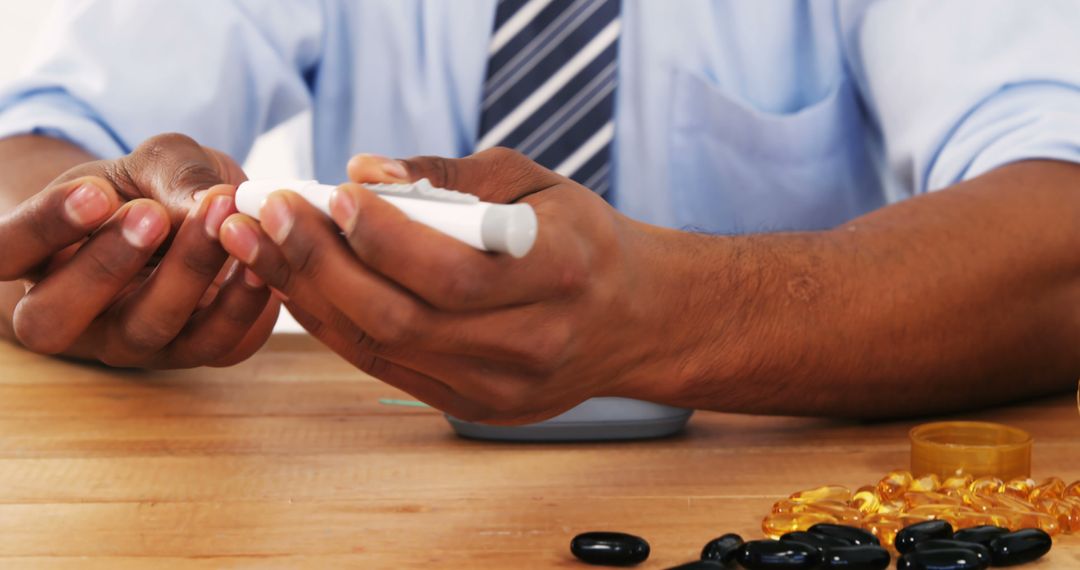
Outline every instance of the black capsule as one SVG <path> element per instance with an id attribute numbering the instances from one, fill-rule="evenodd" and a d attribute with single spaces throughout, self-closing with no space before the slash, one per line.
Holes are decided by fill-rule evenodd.
<path id="1" fill-rule="evenodd" d="M 880 541 L 871 533 L 863 529 L 855 527 L 825 523 L 821 523 L 811 526 L 808 530 L 809 533 L 837 538 L 845 541 L 854 546 L 865 545 L 871 545 L 880 546 Z"/>
<path id="2" fill-rule="evenodd" d="M 850 542 L 830 536 L 801 531 L 794 531 L 785 534 L 779 538 L 782 541 L 792 541 L 810 545 L 815 547 L 824 555 L 827 549 L 834 547 L 838 547 L 853 546 Z"/>
<path id="3" fill-rule="evenodd" d="M 825 554 L 823 568 L 853 570 L 883 570 L 887 568 L 891 560 L 890 552 L 879 546 L 867 545 L 849 546 L 829 548 Z"/>
<path id="4" fill-rule="evenodd" d="M 934 539 L 926 540 L 916 543 L 914 550 L 918 552 L 931 550 L 954 549 L 958 548 L 970 550 L 976 554 L 980 560 L 989 564 L 991 561 L 991 554 L 988 548 L 979 543 L 962 541 L 954 539 Z"/>
<path id="5" fill-rule="evenodd" d="M 615 532 L 587 532 L 574 537 L 571 542 L 570 549 L 573 555 L 584 562 L 592 564 L 616 566 L 637 564 L 646 560 L 650 553 L 649 544 L 642 538 L 630 534 Z"/>
<path id="6" fill-rule="evenodd" d="M 759 540 L 745 543 L 736 556 L 737 562 L 746 569 L 751 570 L 810 569 L 817 567 L 822 559 L 821 553 L 812 546 L 797 542 L 786 542 L 771 540 Z"/>
<path id="7" fill-rule="evenodd" d="M 930 520 L 910 525 L 899 531 L 895 538 L 895 547 L 899 553 L 906 553 L 913 550 L 915 544 L 924 540 L 937 539 L 945 539 L 952 538 L 953 534 L 952 526 L 948 522 L 941 520 Z"/>
<path id="8" fill-rule="evenodd" d="M 1009 533 L 1009 529 L 991 525 L 984 525 L 982 526 L 972 527 L 956 531 L 952 539 L 964 542 L 975 543 L 988 547 L 991 541 L 999 536 Z"/>
<path id="9" fill-rule="evenodd" d="M 729 565 L 733 562 L 738 551 L 744 543 L 743 539 L 739 534 L 729 533 L 712 540 L 705 545 L 699 558 L 704 561 L 714 561 Z"/>
<path id="10" fill-rule="evenodd" d="M 1048 534 L 1040 529 L 1028 528 L 1002 535 L 992 540 L 990 544 L 991 559 L 993 566 L 1007 566 L 1021 564 L 1033 561 L 1045 555 L 1052 548 L 1052 539 Z"/>
<path id="11" fill-rule="evenodd" d="M 979 560 L 977 554 L 967 549 L 943 549 L 936 550 L 913 551 L 901 556 L 897 564 L 897 570 L 984 570 L 988 565 L 984 562 Z"/>
<path id="12" fill-rule="evenodd" d="M 695 560 L 681 565 L 669 568 L 666 570 L 724 570 L 730 567 L 720 562 L 709 560 Z"/>

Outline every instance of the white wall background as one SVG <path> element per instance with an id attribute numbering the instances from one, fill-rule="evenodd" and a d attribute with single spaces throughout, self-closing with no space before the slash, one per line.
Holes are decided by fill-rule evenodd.
<path id="1" fill-rule="evenodd" d="M 245 170 L 250 178 L 285 178 L 310 177 L 310 159 L 305 153 L 309 152 L 310 146 L 307 142 L 311 119 L 306 115 L 294 119 L 280 126 L 259 139 L 244 165 Z M 0 85 L 4 85 L 16 78 L 22 70 L 23 57 L 35 43 L 45 20 L 55 4 L 55 0 L 0 0 Z M 279 324 L 279 331 L 297 331 L 301 328 L 286 315 Z"/>
<path id="2" fill-rule="evenodd" d="M 304 141 L 299 141 L 297 137 L 306 137 L 309 121 L 308 116 L 302 116 L 282 125 L 260 138 L 244 166 L 250 178 L 289 178 L 310 174 L 309 159 L 300 157 L 310 146 Z M 28 53 L 28 46 L 33 46 L 44 22 L 54 5 L 56 0 L 0 0 L 0 85 L 5 84 L 18 76 L 22 66 L 22 54 Z"/>

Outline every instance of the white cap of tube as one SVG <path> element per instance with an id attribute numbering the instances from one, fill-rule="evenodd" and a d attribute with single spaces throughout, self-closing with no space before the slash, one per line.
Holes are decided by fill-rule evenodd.
<path id="1" fill-rule="evenodd" d="M 464 200 L 426 198 L 422 195 L 398 195 L 394 192 L 371 188 L 383 198 L 400 209 L 412 219 L 456 238 L 476 248 L 496 252 L 504 252 L 516 258 L 524 257 L 531 249 L 537 237 L 538 220 L 530 204 L 498 204 L 478 201 L 475 197 L 465 201 L 466 195 L 439 189 L 440 196 L 460 195 Z M 255 180 L 242 183 L 235 196 L 237 211 L 257 218 L 266 197 L 278 190 L 291 190 L 297 192 L 318 209 L 329 215 L 329 201 L 335 187 L 321 184 L 313 180 Z"/>

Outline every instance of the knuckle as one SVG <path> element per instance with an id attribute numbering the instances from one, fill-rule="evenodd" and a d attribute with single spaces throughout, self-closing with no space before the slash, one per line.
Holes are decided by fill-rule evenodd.
<path id="1" fill-rule="evenodd" d="M 222 255 L 214 253 L 210 254 L 203 252 L 187 250 L 181 257 L 181 263 L 186 271 L 205 281 L 211 281 L 216 278 L 221 269 L 223 264 Z"/>
<path id="2" fill-rule="evenodd" d="M 544 328 L 542 333 L 533 338 L 530 346 L 521 354 L 521 365 L 533 375 L 542 376 L 547 376 L 552 374 L 564 364 L 568 347 L 573 336 L 570 331 L 570 327 L 563 323 L 553 322 Z"/>
<path id="3" fill-rule="evenodd" d="M 310 279 L 317 279 L 321 272 L 322 264 L 322 251 L 309 242 L 304 241 L 294 245 L 293 250 L 289 258 L 290 265 L 295 268 L 295 273 L 302 275 Z"/>
<path id="4" fill-rule="evenodd" d="M 34 241 L 40 244 L 49 244 L 54 241 L 53 236 L 56 236 L 57 225 L 63 223 L 64 217 L 59 214 L 63 206 L 58 204 L 54 207 L 49 206 L 52 211 L 48 212 L 43 211 L 39 208 L 23 217 L 24 227 L 29 237 Z"/>
<path id="5" fill-rule="evenodd" d="M 527 157 L 517 150 L 506 147 L 498 146 L 487 150 L 480 154 L 496 163 L 510 163 L 524 161 L 528 161 Z"/>
<path id="6" fill-rule="evenodd" d="M 127 352 L 142 355 L 156 353 L 176 336 L 169 326 L 159 322 L 142 318 L 130 318 L 122 321 L 117 332 L 120 342 Z"/>
<path id="7" fill-rule="evenodd" d="M 180 133 L 174 132 L 168 132 L 153 136 L 145 140 L 133 151 L 132 155 L 153 159 L 159 159 L 174 151 L 175 149 L 183 147 L 197 147 L 198 145 L 192 138 Z"/>
<path id="8" fill-rule="evenodd" d="M 102 161 L 99 166 L 101 176 L 111 185 L 128 198 L 132 198 L 138 196 L 138 185 L 133 172 L 138 171 L 140 167 L 137 160 L 131 159 L 130 156 L 117 160 Z"/>
<path id="9" fill-rule="evenodd" d="M 71 342 L 64 335 L 59 334 L 54 325 L 57 321 L 51 317 L 48 311 L 42 311 L 30 297 L 26 297 L 17 304 L 12 319 L 12 328 L 16 339 L 26 348 L 34 352 L 42 354 L 55 354 L 60 353 L 67 349 Z"/>
<path id="10" fill-rule="evenodd" d="M 590 277 L 588 265 L 582 256 L 572 256 L 569 260 L 562 264 L 559 268 L 555 285 L 558 293 L 564 296 L 573 295 L 582 292 L 587 286 Z"/>
<path id="11" fill-rule="evenodd" d="M 455 160 L 437 156 L 425 156 L 418 159 L 409 165 L 411 170 L 415 167 L 414 173 L 427 178 L 431 179 L 433 184 L 447 188 L 457 188 L 457 173 Z"/>
<path id="12" fill-rule="evenodd" d="M 264 280 L 268 286 L 290 297 L 294 295 L 296 288 L 296 275 L 290 266 L 283 262 L 270 265 L 264 269 L 260 269 L 255 272 Z"/>
<path id="13" fill-rule="evenodd" d="M 379 346 L 392 348 L 404 345 L 415 339 L 417 332 L 417 324 L 419 320 L 419 310 L 411 303 L 386 304 L 380 312 L 375 324 L 368 333 Z"/>
<path id="14" fill-rule="evenodd" d="M 382 378 L 387 376 L 391 368 L 389 361 L 383 358 L 380 358 L 370 353 L 361 353 L 358 357 L 358 367 L 366 373 L 376 378 Z"/>
<path id="15" fill-rule="evenodd" d="M 221 182 L 221 178 L 216 168 L 205 160 L 193 159 L 186 159 L 176 164 L 171 170 L 169 179 L 167 183 L 167 188 L 181 190 L 187 190 L 205 187 Z"/>
<path id="16" fill-rule="evenodd" d="M 88 264 L 87 272 L 90 282 L 97 283 L 101 283 L 116 286 L 127 282 L 130 276 L 118 265 L 118 260 L 126 258 L 126 256 L 106 256 L 96 248 L 88 248 L 85 252 L 86 260 Z"/>
<path id="17" fill-rule="evenodd" d="M 456 172 L 452 165 L 451 161 L 442 157 L 434 157 L 432 160 L 433 169 L 438 173 L 438 177 L 442 180 L 443 185 L 450 188 L 456 188 Z"/>
<path id="18" fill-rule="evenodd" d="M 256 306 L 249 302 L 242 302 L 240 303 L 223 303 L 220 307 L 222 319 L 226 323 L 238 327 L 245 328 L 261 315 L 261 305 L 256 311 Z"/>

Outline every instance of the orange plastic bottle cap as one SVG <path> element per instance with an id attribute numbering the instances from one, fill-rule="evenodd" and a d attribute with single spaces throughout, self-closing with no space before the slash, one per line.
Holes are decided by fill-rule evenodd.
<path id="1" fill-rule="evenodd" d="M 969 474 L 975 477 L 992 476 L 1005 480 L 1030 476 L 1032 439 L 1029 433 L 1017 428 L 990 422 L 949 421 L 918 425 L 910 431 L 911 449 L 911 472 L 917 474 L 936 474 L 941 478 Z"/>

